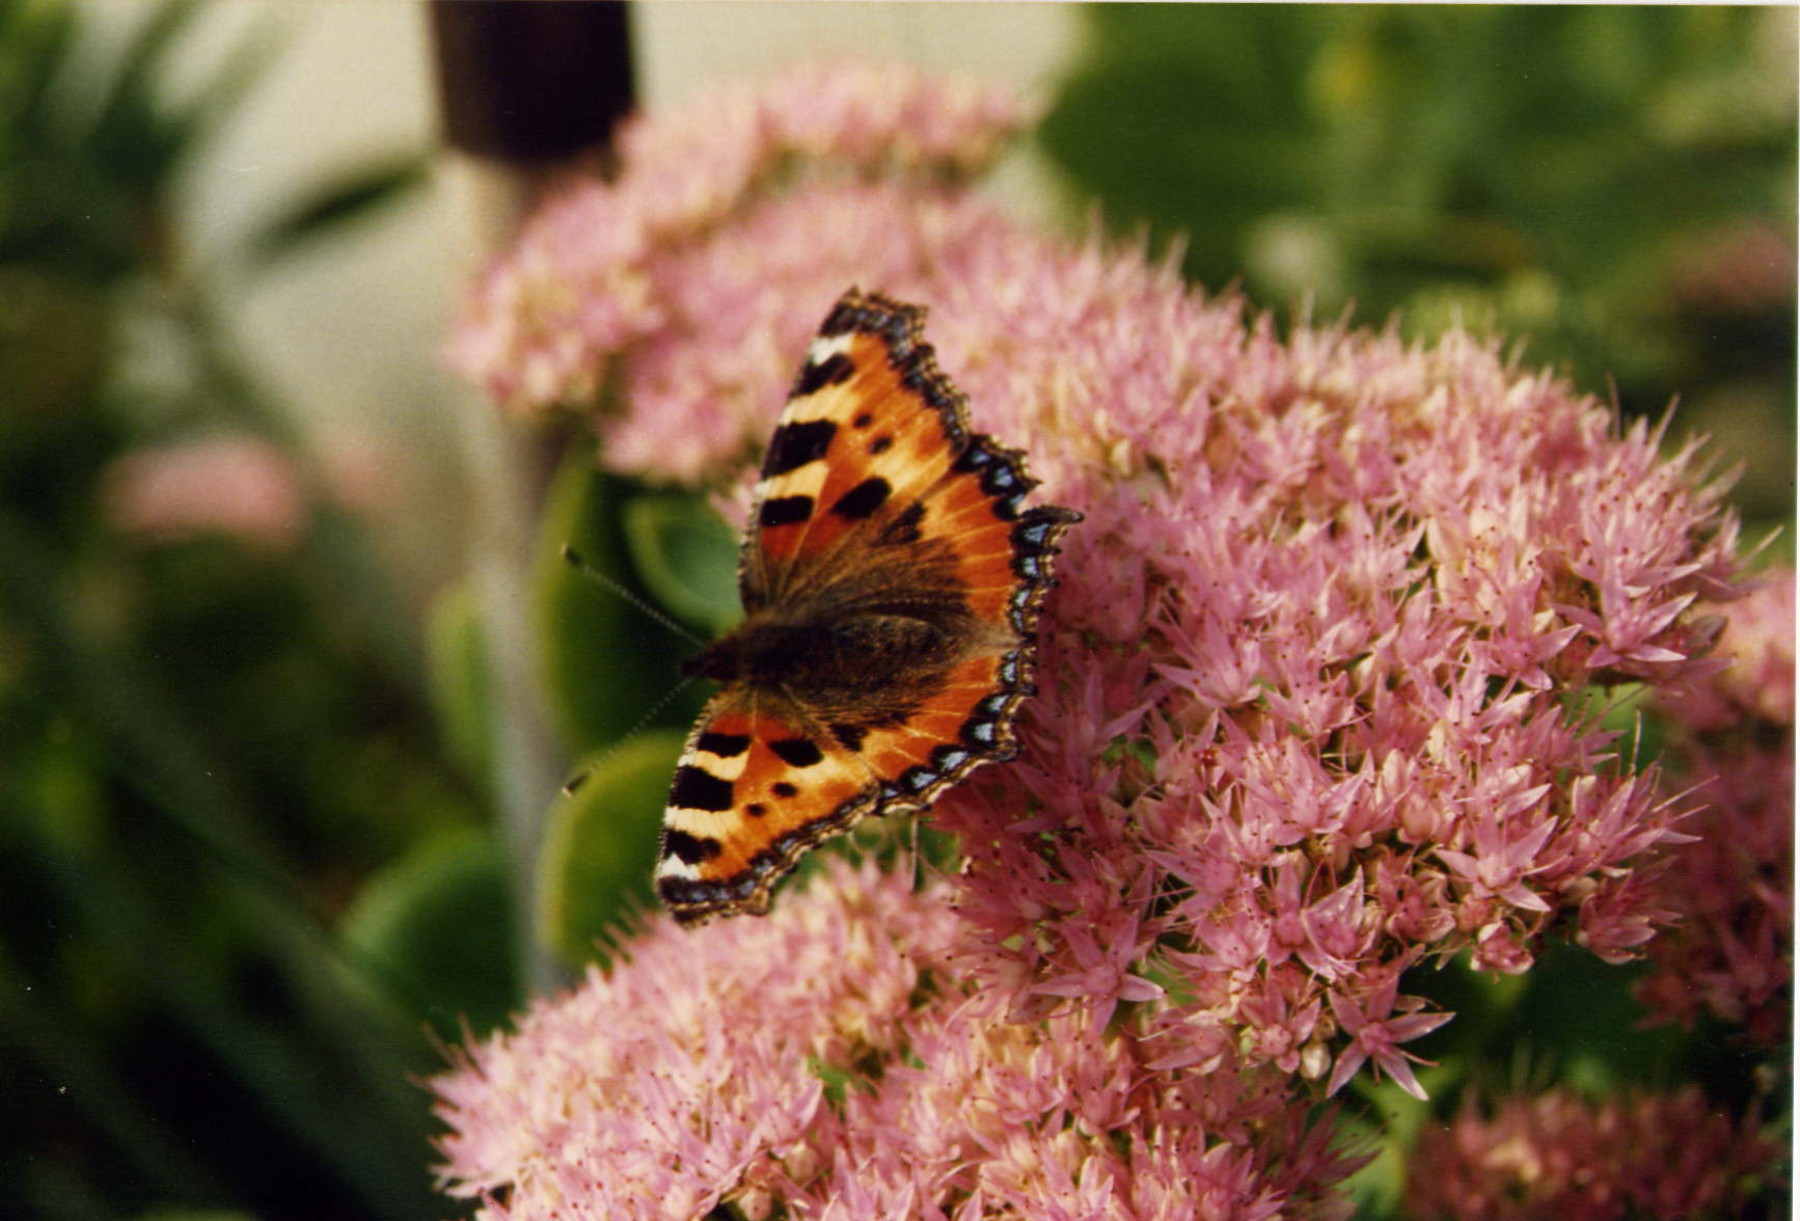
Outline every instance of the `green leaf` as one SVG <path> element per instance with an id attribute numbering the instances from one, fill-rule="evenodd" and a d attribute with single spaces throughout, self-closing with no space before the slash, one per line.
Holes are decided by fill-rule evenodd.
<path id="1" fill-rule="evenodd" d="M 475 595 L 466 584 L 455 585 L 440 593 L 428 611 L 426 626 L 427 679 L 436 719 L 449 753 L 471 775 L 489 781 L 493 757 L 492 726 L 492 677 L 484 629 Z"/>
<path id="2" fill-rule="evenodd" d="M 193 90 L 189 103 L 168 119 L 168 143 L 175 164 L 197 149 L 232 117 L 241 101 L 255 89 L 283 49 L 283 26 L 277 21 L 260 26 L 228 52 L 210 78 Z"/>
<path id="3" fill-rule="evenodd" d="M 266 26 L 231 49 L 209 79 L 185 92 L 188 100 L 174 108 L 164 95 L 172 56 L 193 39 L 194 20 L 203 7 L 195 0 L 167 0 L 139 22 L 108 83 L 95 113 L 88 138 L 96 164 L 109 180 L 130 192 L 156 196 L 166 190 L 175 171 L 231 113 L 263 75 L 278 46 Z"/>
<path id="4" fill-rule="evenodd" d="M 107 86 L 93 123 L 91 140 L 99 161 L 118 182 L 144 191 L 163 182 L 181 154 L 172 129 L 160 112 L 157 85 L 167 54 L 178 43 L 200 9 L 197 0 L 174 0 L 154 6 L 136 27 Z"/>
<path id="5" fill-rule="evenodd" d="M 649 495 L 636 498 L 625 507 L 625 533 L 636 568 L 658 601 L 684 620 L 718 635 L 742 618 L 737 592 L 738 541 L 735 532 L 708 505 L 684 496 Z"/>
<path id="6" fill-rule="evenodd" d="M 0 263 L 0 356 L 0 369 L 5 371 L 7 406 L 0 414 L 0 471 L 18 463 L 36 467 L 38 478 L 43 478 L 44 447 L 56 444 L 58 432 L 76 422 L 104 384 L 109 360 L 115 358 L 115 318 L 107 296 L 79 278 L 47 272 L 29 265 Z"/>
<path id="7" fill-rule="evenodd" d="M 616 926 L 627 911 L 650 901 L 650 878 L 657 859 L 657 842 L 671 777 L 686 738 L 678 731 L 666 730 L 642 734 L 590 761 L 579 783 L 550 809 L 540 869 L 538 935 L 574 964 L 596 957 L 596 942 Z"/>
<path id="8" fill-rule="evenodd" d="M 328 238 L 425 185 L 428 177 L 428 160 L 422 153 L 390 156 L 342 173 L 312 191 L 274 218 L 248 244 L 248 257 L 257 264 L 269 265 L 311 248 L 319 240 Z"/>
<path id="9" fill-rule="evenodd" d="M 42 3 L 35 0 L 5 0 L 0 5 L 0 99 L 0 145 L 48 138 L 55 87 L 67 64 L 68 53 L 77 32 L 77 13 L 70 4 Z"/>
<path id="10" fill-rule="evenodd" d="M 624 736 L 641 723 L 680 682 L 680 660 L 695 648 L 633 605 L 616 590 L 605 588 L 572 566 L 562 555 L 566 545 L 632 596 L 648 602 L 652 599 L 631 562 L 620 517 L 634 490 L 630 482 L 602 476 L 594 469 L 591 449 L 576 446 L 552 481 L 537 537 L 532 589 L 546 690 L 558 728 L 573 753 L 583 753 Z M 701 692 L 692 688 L 662 711 L 655 722 L 673 727 L 690 723 L 698 711 Z"/>
<path id="11" fill-rule="evenodd" d="M 1186 236 L 1185 271 L 1213 287 L 1235 282 L 1266 306 L 1310 301 L 1315 318 L 1354 304 L 1358 317 L 1378 321 L 1404 306 L 1411 334 L 1445 325 L 1422 307 L 1474 294 L 1504 306 L 1494 319 L 1511 337 L 1532 339 L 1530 362 L 1564 365 L 1590 386 L 1614 375 L 1626 410 L 1659 412 L 1674 392 L 1693 402 L 1707 381 L 1742 383 L 1747 362 L 1706 327 L 1680 324 L 1674 274 L 1691 252 L 1734 225 L 1792 230 L 1793 134 L 1791 67 L 1777 75 L 1755 49 L 1770 37 L 1759 11 L 1604 7 L 1099 5 L 1086 10 L 1090 42 L 1038 133 L 1042 147 L 1122 230 Z M 1782 330 L 1760 375 L 1791 393 L 1791 298 L 1763 305 Z M 1519 285 L 1548 287 L 1521 302 L 1510 290 Z"/>
<path id="12" fill-rule="evenodd" d="M 487 833 L 465 827 L 423 840 L 393 864 L 370 878 L 345 916 L 340 931 L 346 942 L 380 970 L 446 1040 L 460 1040 L 463 1019 L 480 1035 L 500 1023 L 519 1001 L 519 986 L 513 947 L 511 907 L 500 850 Z"/>
<path id="13" fill-rule="evenodd" d="M 146 16 L 140 18 L 121 54 L 98 109 L 97 126 L 102 128 L 120 122 L 120 115 L 139 109 L 150 94 L 165 57 L 200 11 L 199 0 L 166 0 L 150 7 Z"/>

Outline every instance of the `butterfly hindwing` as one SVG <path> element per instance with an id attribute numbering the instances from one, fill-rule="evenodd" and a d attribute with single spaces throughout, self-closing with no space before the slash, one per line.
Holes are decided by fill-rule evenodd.
<path id="1" fill-rule="evenodd" d="M 759 914 L 767 909 L 773 885 L 808 847 L 862 817 L 878 801 L 878 788 L 850 751 L 816 746 L 803 727 L 758 708 L 741 693 L 725 691 L 705 708 L 678 764 L 665 821 L 657 884 L 663 898 L 677 914 L 738 910 Z"/>
<path id="2" fill-rule="evenodd" d="M 1032 486 L 1021 453 L 970 430 L 965 403 L 921 338 L 922 310 L 852 290 L 838 302 L 813 342 L 772 436 L 755 494 L 739 572 L 746 619 L 689 667 L 723 686 L 703 713 L 678 767 L 667 814 L 658 885 L 666 904 L 686 923 L 767 908 L 772 887 L 808 847 L 874 813 L 922 809 L 976 766 L 1014 754 L 1013 719 L 1032 687 L 1037 619 L 1061 533 L 1080 516 L 1060 507 L 1019 508 Z"/>

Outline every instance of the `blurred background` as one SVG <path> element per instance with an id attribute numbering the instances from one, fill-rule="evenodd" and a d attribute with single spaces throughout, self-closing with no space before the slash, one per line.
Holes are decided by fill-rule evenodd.
<path id="1" fill-rule="evenodd" d="M 527 993 L 565 979 L 647 876 L 650 842 L 600 867 L 592 896 L 546 921 L 519 846 L 571 762 L 650 708 L 676 671 L 607 680 L 625 662 L 589 647 L 595 717 L 529 709 L 532 666 L 517 657 L 525 603 L 547 595 L 532 560 L 568 537 L 607 533 L 603 489 L 545 477 L 568 438 L 520 434 L 442 370 L 439 351 L 460 283 L 479 268 L 546 167 L 443 151 L 444 96 L 480 109 L 485 85 L 452 72 L 442 93 L 432 12 L 418 3 L 0 1 L 0 919 L 0 1210 L 45 1217 L 426 1217 L 456 1211 L 431 1194 L 430 1115 L 417 1078 L 445 1064 L 445 1045 L 493 1028 Z M 1078 230 L 1095 209 L 1116 232 L 1183 241 L 1185 270 L 1210 288 L 1236 285 L 1283 321 L 1345 317 L 1429 337 L 1455 322 L 1508 337 L 1526 365 L 1553 365 L 1631 414 L 1658 416 L 1679 399 L 1675 434 L 1711 433 L 1753 540 L 1792 520 L 1794 483 L 1796 10 L 1765 8 L 687 4 L 634 7 L 606 95 L 666 106 L 719 79 L 829 55 L 879 55 L 1010 82 L 1043 98 L 1046 120 L 993 186 L 1018 211 Z M 591 606 L 560 621 L 576 649 L 586 616 L 618 616 Z M 668 773 L 659 757 L 642 765 L 653 804 Z"/>

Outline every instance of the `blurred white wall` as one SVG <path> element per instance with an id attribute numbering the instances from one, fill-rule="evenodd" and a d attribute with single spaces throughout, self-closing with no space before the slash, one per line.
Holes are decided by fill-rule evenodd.
<path id="1" fill-rule="evenodd" d="M 278 46 L 268 71 L 190 177 L 184 211 L 189 233 L 205 261 L 223 261 L 246 235 L 340 174 L 389 154 L 432 148 L 437 140 L 436 105 L 425 14 L 417 4 L 232 0 L 212 6 L 208 35 L 220 48 L 235 39 L 274 36 Z M 362 425 L 429 408 L 445 317 L 466 255 L 450 225 L 450 213 L 429 191 L 421 191 L 241 286 L 244 310 L 236 320 L 257 361 L 295 406 L 324 420 Z"/>
<path id="2" fill-rule="evenodd" d="M 707 81 L 731 75 L 763 73 L 780 64 L 836 56 L 901 59 L 947 72 L 974 74 L 1030 87 L 1050 84 L 1072 51 L 1079 20 L 1078 9 L 1057 3 L 880 2 L 851 4 L 826 2 L 753 3 L 740 0 L 668 0 L 635 6 L 632 16 L 643 100 L 655 107 L 678 99 Z"/>

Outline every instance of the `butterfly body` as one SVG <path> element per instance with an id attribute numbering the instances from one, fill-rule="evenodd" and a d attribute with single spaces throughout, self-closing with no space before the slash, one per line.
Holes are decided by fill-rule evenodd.
<path id="1" fill-rule="evenodd" d="M 969 430 L 965 405 L 920 338 L 922 310 L 853 291 L 840 300 L 814 341 L 766 452 L 738 574 L 746 618 L 685 667 L 722 687 L 702 713 L 675 772 L 656 882 L 666 904 L 684 923 L 767 909 L 774 884 L 808 847 L 872 814 L 921 809 L 978 765 L 1014 755 L 1013 718 L 1032 688 L 1036 622 L 1060 535 L 1079 516 L 1064 508 L 1019 506 L 1032 486 L 1021 454 Z"/>
<path id="2" fill-rule="evenodd" d="M 931 674 L 946 667 L 958 651 L 959 634 L 953 626 L 903 612 L 879 611 L 776 622 L 752 620 L 712 645 L 689 667 L 690 672 L 722 684 L 740 684 L 766 702 L 788 702 L 814 719 L 825 722 L 856 719 L 882 705 L 893 704 L 906 687 L 923 685 Z"/>

